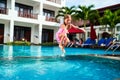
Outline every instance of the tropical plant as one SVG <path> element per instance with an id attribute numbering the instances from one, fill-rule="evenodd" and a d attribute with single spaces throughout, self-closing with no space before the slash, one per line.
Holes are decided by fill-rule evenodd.
<path id="1" fill-rule="evenodd" d="M 99 19 L 100 23 L 100 24 L 105 25 L 109 25 L 109 28 L 110 26 L 112 37 L 114 33 L 115 35 L 115 30 L 116 24 L 120 23 L 120 9 L 118 10 L 117 10 L 114 12 L 113 12 L 110 10 L 106 10 L 104 11 L 104 15 Z"/>
<path id="2" fill-rule="evenodd" d="M 88 18 L 89 21 L 91 25 L 93 25 L 97 22 L 99 21 L 100 16 L 98 11 L 96 10 L 91 10 L 89 15 Z"/>
<path id="3" fill-rule="evenodd" d="M 87 7 L 88 6 L 83 6 L 79 5 L 78 8 L 80 10 L 76 11 L 76 16 L 78 19 L 82 19 L 84 22 L 84 28 L 86 28 L 87 20 L 88 22 L 90 18 L 91 21 L 94 16 L 96 11 L 91 9 L 92 7 L 93 9 L 94 5 L 91 5 Z M 94 14 L 94 15 L 93 16 L 93 14 Z"/>
<path id="4" fill-rule="evenodd" d="M 67 7 L 63 7 L 59 9 L 61 10 L 58 10 L 58 14 L 56 15 L 56 19 L 61 16 L 62 17 L 67 14 L 71 15 L 73 18 L 74 13 L 75 15 L 76 9 L 75 11 L 76 7 L 74 6 L 69 7 L 71 8 Z"/>

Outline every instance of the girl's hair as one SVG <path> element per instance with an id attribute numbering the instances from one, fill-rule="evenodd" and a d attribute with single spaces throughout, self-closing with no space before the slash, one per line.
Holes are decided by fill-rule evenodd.
<path id="1" fill-rule="evenodd" d="M 70 17 L 72 16 L 68 14 L 67 14 L 65 15 L 64 16 L 64 20 Z"/>
<path id="2" fill-rule="evenodd" d="M 67 14 L 64 15 L 64 20 L 71 17 L 71 15 Z M 66 25 L 65 21 L 64 24 Z"/>

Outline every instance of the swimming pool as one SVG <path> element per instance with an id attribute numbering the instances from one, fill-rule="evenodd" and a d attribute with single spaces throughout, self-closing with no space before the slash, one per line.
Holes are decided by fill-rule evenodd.
<path id="1" fill-rule="evenodd" d="M 65 57 L 55 56 L 58 55 L 61 53 L 58 47 L 49 47 L 31 46 L 9 46 L 3 45 L 5 46 L 0 46 L 0 80 L 102 80 L 106 79 L 107 80 L 111 80 L 120 79 L 120 60 L 107 59 L 103 58 L 85 55 L 81 55 L 79 54 L 83 54 L 82 51 L 78 51 L 82 49 L 76 48 L 66 48 L 67 54 Z M 92 52 L 90 49 L 84 49 L 83 50 L 84 53 L 87 50 L 88 50 L 88 54 L 90 54 L 89 52 L 93 53 Z M 103 54 L 104 51 L 101 50 L 100 49 L 99 54 Z M 6 57 L 11 57 L 13 58 L 8 58 Z M 97 51 L 96 49 L 95 51 Z"/>
<path id="2" fill-rule="evenodd" d="M 38 56 L 36 57 L 45 56 L 52 56 L 61 55 L 62 52 L 61 51 L 58 46 L 51 47 L 43 46 L 16 46 L 4 45 L 0 45 L 0 57 L 15 57 L 20 56 L 18 57 L 23 56 L 36 56 L 34 57 Z M 120 54 L 120 51 L 117 51 L 113 52 L 109 50 L 108 52 L 104 52 L 106 51 L 102 49 L 96 49 L 82 48 L 65 48 L 66 52 L 66 55 L 79 55 L 84 54 L 82 55 L 87 54 L 101 54 L 99 55 L 106 54 Z"/>
<path id="3" fill-rule="evenodd" d="M 111 80 L 120 79 L 120 61 L 118 60 L 112 60 L 99 58 L 87 56 L 67 56 L 64 58 L 59 58 L 61 57 L 53 58 L 45 58 L 47 57 L 41 58 L 15 58 L 11 60 L 7 59 L 1 59 L 0 62 L 0 80 Z"/>

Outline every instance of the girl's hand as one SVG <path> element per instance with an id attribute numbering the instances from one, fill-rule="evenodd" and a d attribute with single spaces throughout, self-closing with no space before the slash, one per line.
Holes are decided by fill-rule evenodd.
<path id="1" fill-rule="evenodd" d="M 79 27 L 72 24 L 71 25 L 70 23 L 71 27 L 78 28 L 79 30 Z"/>

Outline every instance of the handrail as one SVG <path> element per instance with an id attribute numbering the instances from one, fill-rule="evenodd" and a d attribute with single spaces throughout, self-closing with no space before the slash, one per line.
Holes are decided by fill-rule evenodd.
<path id="1" fill-rule="evenodd" d="M 113 42 L 112 45 L 108 47 L 105 52 L 107 52 L 108 50 L 113 49 L 113 52 L 116 51 L 120 47 L 120 42 Z M 115 47 L 115 48 L 114 47 Z M 113 48 L 114 48 L 114 49 Z"/>
<path id="2" fill-rule="evenodd" d="M 6 8 L 0 7 L 0 14 L 8 14 L 8 9 Z"/>
<path id="3" fill-rule="evenodd" d="M 54 18 L 56 17 L 47 17 L 46 15 L 45 20 L 47 21 L 60 23 L 60 21 L 58 21 Z"/>
<path id="4" fill-rule="evenodd" d="M 23 11 L 18 11 L 18 16 L 27 18 L 38 19 L 38 14 L 28 13 L 27 13 Z"/>
<path id="5" fill-rule="evenodd" d="M 120 42 L 116 42 L 116 47 L 113 51 L 113 52 L 117 50 L 120 46 Z"/>

